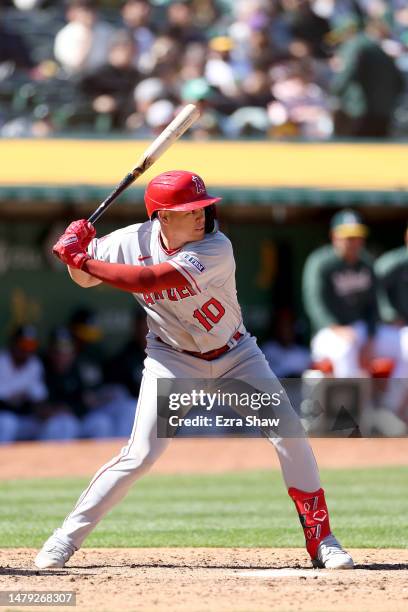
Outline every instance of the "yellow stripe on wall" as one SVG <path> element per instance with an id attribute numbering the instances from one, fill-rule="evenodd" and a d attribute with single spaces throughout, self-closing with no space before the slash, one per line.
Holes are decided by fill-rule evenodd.
<path id="1" fill-rule="evenodd" d="M 190 169 L 202 175 L 210 186 L 261 188 L 276 187 L 310 187 L 340 189 L 391 190 L 408 188 L 408 144 L 354 144 L 344 143 L 310 144 L 258 142 L 199 142 L 179 141 L 139 180 L 144 183 L 160 172 L 171 169 Z M 149 143 L 145 141 L 85 140 L 5 140 L 0 140 L 0 185 L 114 185 L 130 170 Z"/>

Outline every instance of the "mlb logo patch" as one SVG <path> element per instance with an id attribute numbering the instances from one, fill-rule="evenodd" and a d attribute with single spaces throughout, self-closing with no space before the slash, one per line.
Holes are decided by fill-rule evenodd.
<path id="1" fill-rule="evenodd" d="M 190 255 L 186 254 L 184 254 L 183 257 L 186 261 L 192 264 L 200 273 L 204 271 L 205 269 L 205 267 L 194 257 Z"/>

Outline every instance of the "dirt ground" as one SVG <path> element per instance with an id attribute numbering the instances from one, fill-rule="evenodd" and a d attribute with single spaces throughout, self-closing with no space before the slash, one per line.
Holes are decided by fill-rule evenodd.
<path id="1" fill-rule="evenodd" d="M 41 477 L 89 476 L 119 452 L 124 440 L 97 442 L 82 441 L 68 444 L 60 443 L 24 443 L 0 447 L 0 480 Z M 179 473 L 222 473 L 228 471 L 234 471 L 260 469 L 278 469 L 279 464 L 270 444 L 261 439 L 244 439 L 175 439 L 153 467 L 150 473 L 174 474 Z M 397 465 L 408 465 L 408 438 L 364 439 L 312 439 L 311 443 L 320 467 L 335 468 L 386 466 Z"/>
<path id="2" fill-rule="evenodd" d="M 408 609 L 408 551 L 388 550 L 376 551 L 358 550 L 352 551 L 358 564 L 354 571 L 311 570 L 302 550 L 296 549 L 96 549 L 83 549 L 70 560 L 70 567 L 60 570 L 38 571 L 32 565 L 34 550 L 12 550 L 0 552 L 0 590 L 75 590 L 77 594 L 77 608 L 91 612 L 135 611 L 154 612 L 265 612 L 269 610 L 315 612 L 325 611 L 340 612 L 377 612 L 381 611 L 404 612 Z"/>
<path id="3" fill-rule="evenodd" d="M 75 591 L 77 595 L 77 610 L 93 612 L 139 611 L 148 612 L 265 612 L 270 610 L 316 612 L 400 612 L 408 610 L 408 550 L 351 550 L 357 566 L 353 571 L 312 570 L 304 549 L 202 549 L 83 549 L 77 552 L 66 569 L 41 571 L 33 567 L 34 549 L 8 549 L 0 551 L 0 590 Z M 0 448 L 1 479 L 89 475 L 120 450 L 122 441 L 110 441 L 102 443 L 46 444 L 24 444 Z M 249 469 L 278 468 L 277 461 L 268 444 L 262 440 L 236 440 L 175 440 L 153 469 L 156 473 L 211 473 Z M 376 440 L 312 440 L 321 467 L 356 467 L 408 465 L 408 440 L 400 439 Z M 10 610 L 70 609 L 37 607 L 10 607 Z"/>

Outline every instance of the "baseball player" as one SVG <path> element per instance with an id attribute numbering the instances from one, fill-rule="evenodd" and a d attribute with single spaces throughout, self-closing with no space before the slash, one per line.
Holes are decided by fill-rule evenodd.
<path id="1" fill-rule="evenodd" d="M 72 279 L 82 287 L 91 287 L 103 282 L 119 289 L 133 293 L 147 313 L 148 328 L 146 356 L 134 426 L 129 441 L 119 454 L 98 471 L 64 522 L 45 543 L 34 561 L 40 569 L 63 567 L 104 515 L 126 495 L 133 483 L 145 473 L 167 447 L 169 440 L 157 436 L 157 380 L 161 378 L 197 379 L 230 378 L 246 382 L 255 379 L 276 380 L 255 340 L 245 329 L 236 293 L 234 256 L 231 244 L 227 237 L 217 229 L 215 222 L 215 204 L 221 199 L 209 195 L 202 179 L 195 173 L 184 171 L 171 171 L 159 175 L 150 182 L 144 195 L 149 221 L 124 228 L 100 239 L 95 238 L 95 229 L 84 220 L 73 222 L 55 245 L 54 251 L 67 266 Z M 277 451 L 288 492 L 295 504 L 304 530 L 307 550 L 314 565 L 327 568 L 353 568 L 353 560 L 331 533 L 328 511 L 314 456 L 308 441 L 303 437 L 272 437 L 271 441 Z"/>
<path id="2" fill-rule="evenodd" d="M 408 227 L 405 232 L 405 246 L 394 249 L 384 254 L 376 260 L 375 271 L 378 279 L 379 305 L 381 318 L 384 323 L 384 342 L 383 355 L 392 358 L 395 363 L 394 369 L 392 374 L 394 378 L 408 380 L 408 248 Z M 401 395 L 397 385 L 395 385 L 396 392 L 389 397 L 388 407 L 396 412 L 400 411 L 402 415 L 406 411 L 406 407 L 400 404 Z"/>
<path id="3" fill-rule="evenodd" d="M 367 229 L 358 214 L 352 210 L 343 210 L 335 214 L 331 222 L 331 245 L 323 246 L 312 253 L 307 259 L 303 273 L 303 301 L 305 309 L 311 321 L 314 334 L 311 345 L 312 357 L 315 361 L 330 359 L 335 377 L 358 377 L 363 374 L 362 362 L 373 355 L 373 342 L 378 330 L 377 323 L 378 318 L 375 277 L 371 257 L 363 250 Z"/>

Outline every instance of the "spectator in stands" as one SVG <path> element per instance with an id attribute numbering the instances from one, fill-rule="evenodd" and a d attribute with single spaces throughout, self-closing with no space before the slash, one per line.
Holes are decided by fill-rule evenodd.
<path id="1" fill-rule="evenodd" d="M 253 107 L 259 107 L 265 109 L 272 100 L 273 98 L 271 87 L 271 78 L 269 72 L 258 69 L 254 69 L 241 83 L 240 107 L 250 106 Z"/>
<path id="2" fill-rule="evenodd" d="M 51 136 L 55 130 L 53 122 L 48 108 L 44 105 L 38 109 L 35 109 L 31 116 L 24 116 L 16 117 L 4 123 L 0 128 L 0 137 L 9 138 L 46 138 Z"/>
<path id="3" fill-rule="evenodd" d="M 244 78 L 250 74 L 253 68 L 252 62 L 260 48 L 258 44 L 267 42 L 269 50 L 271 45 L 276 52 L 278 46 L 286 48 L 289 43 L 288 33 L 284 22 L 281 20 L 275 3 L 269 3 L 264 0 L 239 0 L 232 5 L 233 21 L 228 29 L 228 35 L 232 41 L 231 60 L 240 79 Z M 258 36 L 259 31 L 264 34 L 266 31 L 270 31 L 269 40 Z"/>
<path id="4" fill-rule="evenodd" d="M 364 250 L 367 228 L 357 213 L 351 210 L 344 210 L 334 215 L 331 224 L 331 245 L 321 247 L 312 253 L 306 261 L 303 273 L 303 304 L 312 324 L 313 337 L 311 345 L 312 357 L 315 362 L 330 360 L 335 377 L 357 377 L 362 374 L 362 365 L 366 366 L 373 354 L 373 340 L 376 334 L 378 314 L 377 310 L 376 285 L 372 260 Z"/>
<path id="5" fill-rule="evenodd" d="M 364 32 L 360 31 L 358 22 L 354 19 L 347 19 L 337 31 L 337 35 L 341 42 L 336 53 L 333 64 L 337 71 L 332 84 L 332 91 L 338 98 L 338 109 L 335 115 L 335 132 L 336 136 L 361 137 L 373 137 L 378 138 L 390 136 L 393 113 L 398 99 L 404 88 L 404 82 L 401 74 L 394 61 L 381 47 L 369 22 Z"/>
<path id="6" fill-rule="evenodd" d="M 82 398 L 85 409 L 81 429 L 83 437 L 97 438 L 116 437 L 114 436 L 124 437 L 130 434 L 136 408 L 134 398 L 130 396 L 125 388 L 117 384 L 104 385 L 103 368 L 103 356 L 100 348 L 99 341 L 102 337 L 102 330 L 98 324 L 94 312 L 86 308 L 80 308 L 73 313 L 70 320 L 70 330 L 74 340 L 76 353 L 75 357 L 81 379 L 83 390 Z"/>
<path id="7" fill-rule="evenodd" d="M 205 40 L 205 33 L 194 24 L 194 17 L 193 8 L 189 0 L 178 0 L 169 4 L 167 8 L 167 18 L 164 27 L 164 33 L 178 41 L 183 46 L 192 42 L 199 42 Z"/>
<path id="8" fill-rule="evenodd" d="M 259 69 L 255 69 L 240 82 L 240 89 L 236 104 L 238 107 L 235 111 L 231 105 L 229 108 L 225 105 L 217 104 L 219 109 L 229 115 L 223 123 L 223 131 L 226 136 L 233 138 L 237 138 L 243 136 L 256 136 L 261 137 L 268 133 L 270 123 L 268 118 L 267 107 L 273 98 L 271 90 L 271 84 L 269 72 Z"/>
<path id="9" fill-rule="evenodd" d="M 164 83 L 161 79 L 152 77 L 141 81 L 136 87 L 133 93 L 133 111 L 126 121 L 126 129 L 142 137 L 148 137 L 150 130 L 146 123 L 146 117 L 149 107 L 159 100 L 165 99 L 169 99 L 171 96 Z"/>
<path id="10" fill-rule="evenodd" d="M 134 91 L 134 100 L 137 112 L 143 115 L 147 110 L 151 104 L 160 99 L 164 99 L 168 97 L 170 92 L 166 91 L 163 81 L 159 78 L 153 78 L 145 79 L 137 85 Z"/>
<path id="11" fill-rule="evenodd" d="M 273 135 L 278 136 L 299 136 L 313 138 L 326 138 L 332 134 L 333 126 L 330 113 L 328 96 L 321 87 L 314 82 L 314 75 L 310 65 L 302 63 L 293 62 L 289 64 L 283 64 L 277 65 L 270 71 L 273 82 L 271 90 L 274 99 L 268 106 L 268 113 Z"/>
<path id="12" fill-rule="evenodd" d="M 207 57 L 207 44 L 199 42 L 195 42 L 187 45 L 183 53 L 180 71 L 180 79 L 184 82 L 193 79 L 204 77 L 204 74 Z"/>
<path id="13" fill-rule="evenodd" d="M 310 365 L 310 351 L 305 347 L 298 343 L 296 337 L 294 313 L 289 309 L 283 308 L 276 313 L 273 326 L 271 339 L 265 342 L 262 346 L 262 350 L 270 366 L 278 377 L 300 377 L 303 373 Z"/>
<path id="14" fill-rule="evenodd" d="M 310 52 L 312 56 L 319 58 L 327 57 L 327 53 L 324 41 L 327 34 L 330 30 L 330 25 L 328 20 L 316 13 L 313 2 L 309 0 L 282 0 L 282 6 L 285 12 L 285 18 L 292 41 L 289 46 L 291 53 L 297 57 L 299 56 L 299 45 L 304 45 L 304 54 Z"/>
<path id="15" fill-rule="evenodd" d="M 275 51 L 268 28 L 262 23 L 258 26 L 252 28 L 248 43 L 248 56 L 251 66 L 251 73 L 253 69 L 260 69 L 266 71 L 275 60 Z"/>
<path id="16" fill-rule="evenodd" d="M 0 353 L 0 444 L 22 439 L 34 439 L 38 432 L 38 423 L 35 415 L 47 398 L 48 394 L 44 379 L 44 372 L 42 364 L 37 355 L 38 343 L 36 328 L 27 325 L 17 328 L 10 337 L 8 347 Z"/>
<path id="17" fill-rule="evenodd" d="M 68 23 L 58 32 L 55 39 L 54 52 L 56 59 L 69 74 L 91 73 L 107 63 L 111 39 L 114 33 L 113 27 L 99 18 L 96 3 L 92 0 L 70 0 L 66 15 Z"/>
<path id="18" fill-rule="evenodd" d="M 407 32 L 407 10 L 402 0 L 394 1 L 391 7 L 385 1 L 347 0 L 338 3 L 331 0 L 185 0 L 153 2 L 146 0 L 124 0 L 116 16 L 117 26 L 126 29 L 134 40 L 132 67 L 148 79 L 159 79 L 165 91 L 148 104 L 164 99 L 176 107 L 184 100 L 184 86 L 204 80 L 212 87 L 211 96 L 197 97 L 199 104 L 205 106 L 205 119 L 191 133 L 194 138 L 218 137 L 222 131 L 228 138 L 247 134 L 279 137 L 330 138 L 333 133 L 333 114 L 335 114 L 336 135 L 358 137 L 389 135 L 392 117 L 403 82 L 397 66 L 404 72 L 408 71 Z M 5 136 L 48 136 L 56 127 L 63 130 L 72 126 L 107 132 L 112 128 L 129 130 L 139 137 L 150 137 L 152 132 L 138 109 L 132 108 L 129 122 L 118 118 L 112 94 L 97 94 L 97 117 L 82 96 L 70 95 L 78 78 L 107 66 L 111 38 L 115 29 L 98 14 L 99 3 L 92 0 L 68 0 L 67 25 L 55 36 L 54 53 L 63 71 L 52 61 L 43 61 L 30 72 L 40 99 L 44 96 L 50 108 L 51 122 L 33 121 L 16 110 L 12 86 L 0 122 L 6 122 Z M 24 41 L 0 33 L 0 57 L 19 53 L 14 59 L 23 70 L 33 66 L 28 53 L 23 51 Z M 403 97 L 393 125 L 402 133 L 406 126 Z M 54 75 L 66 79 L 60 95 L 55 95 L 52 85 Z M 55 8 L 51 0 L 42 0 L 35 10 L 36 16 L 48 7 Z M 267 95 L 266 86 L 271 83 L 280 90 L 279 98 Z M 14 0 L 23 10 L 31 7 L 37 0 Z M 334 43 L 340 43 L 334 58 L 330 58 Z M 13 11 L 5 9 L 7 15 L 12 28 Z M 301 71 L 294 77 L 292 68 L 296 63 Z M 37 36 L 45 38 L 44 32 L 39 31 Z M 252 91 L 260 87 L 259 96 Z"/>
<path id="19" fill-rule="evenodd" d="M 162 35 L 157 36 L 151 49 L 150 58 L 150 64 L 149 69 L 152 75 L 160 78 L 167 83 L 171 82 L 175 79 L 178 79 L 178 74 L 181 66 L 182 50 L 182 46 L 179 40 L 171 35 Z"/>
<path id="20" fill-rule="evenodd" d="M 103 336 L 101 327 L 98 324 L 94 311 L 86 307 L 79 307 L 74 311 L 69 319 L 68 328 L 73 340 L 75 348 L 75 357 L 83 385 L 87 389 L 94 389 L 103 384 L 103 373 L 102 369 L 103 357 L 100 342 Z"/>
<path id="21" fill-rule="evenodd" d="M 182 86 L 180 91 L 182 103 L 193 103 L 200 109 L 200 117 L 191 128 L 190 132 L 193 138 L 199 140 L 204 140 L 210 137 L 221 135 L 221 127 L 225 119 L 222 112 L 228 112 L 227 109 L 235 109 L 235 104 L 231 105 L 231 101 L 220 92 L 210 86 L 204 78 L 187 80 Z"/>
<path id="22" fill-rule="evenodd" d="M 230 115 L 226 120 L 223 126 L 224 135 L 234 138 L 246 137 L 244 136 L 262 138 L 268 130 L 269 122 L 267 111 L 265 109 L 257 107 L 243 107 Z"/>
<path id="23" fill-rule="evenodd" d="M 72 336 L 67 328 L 59 327 L 52 332 L 44 359 L 45 378 L 49 394 L 48 400 L 42 409 L 41 414 L 43 421 L 38 438 L 44 440 L 67 440 L 78 438 L 81 433 L 81 424 L 79 419 L 84 411 L 82 396 L 83 389 L 78 365 L 75 359 L 75 348 Z"/>
<path id="24" fill-rule="evenodd" d="M 84 76 L 80 82 L 80 89 L 86 95 L 92 98 L 92 105 L 95 112 L 102 114 L 109 115 L 112 128 L 124 128 L 127 120 L 133 110 L 133 91 L 140 78 L 140 74 L 133 64 L 133 60 L 135 52 L 135 44 L 133 38 L 125 31 L 117 33 L 113 39 L 109 51 L 108 62 L 90 74 Z"/>
<path id="25" fill-rule="evenodd" d="M 175 106 L 170 100 L 164 99 L 156 101 L 150 105 L 146 113 L 145 121 L 151 132 L 155 136 L 160 134 L 163 130 L 173 119 L 175 115 Z"/>
<path id="26" fill-rule="evenodd" d="M 196 26 L 204 31 L 207 30 L 211 30 L 214 26 L 216 24 L 221 26 L 225 20 L 225 9 L 227 8 L 228 2 L 216 0 L 191 0 L 191 4 L 194 17 L 194 22 Z"/>
<path id="27" fill-rule="evenodd" d="M 146 356 L 145 353 L 147 328 L 145 313 L 138 308 L 134 313 L 132 321 L 132 327 L 130 339 L 117 354 L 107 361 L 105 368 L 105 379 L 107 383 L 115 383 L 124 386 L 134 398 L 137 398 L 141 381 L 143 368 L 143 363 Z"/>
<path id="28" fill-rule="evenodd" d="M 123 5 L 121 12 L 124 26 L 129 32 L 134 40 L 135 50 L 133 61 L 134 66 L 140 72 L 144 74 L 149 74 L 149 55 L 155 39 L 155 32 L 151 22 L 151 3 L 147 0 L 126 0 Z"/>
<path id="29" fill-rule="evenodd" d="M 225 96 L 233 98 L 238 98 L 239 91 L 238 84 L 238 75 L 234 72 L 234 67 L 230 60 L 230 53 L 233 47 L 232 39 L 222 36 L 213 38 L 209 43 L 209 52 L 207 61 L 204 70 L 204 76 L 210 85 L 219 89 Z"/>
<path id="30" fill-rule="evenodd" d="M 15 69 L 29 70 L 33 68 L 35 65 L 31 56 L 31 52 L 24 38 L 10 27 L 5 25 L 2 22 L 2 16 L 0 11 L 0 67 L 6 63 L 10 65 L 11 71 Z M 0 82 L 3 77 L 1 69 L 0 72 Z M 7 75 L 10 71 L 5 71 Z"/>
<path id="31" fill-rule="evenodd" d="M 47 0 L 13 0 L 13 3 L 17 9 L 25 11 L 29 11 L 38 8 L 43 7 L 48 4 Z"/>

